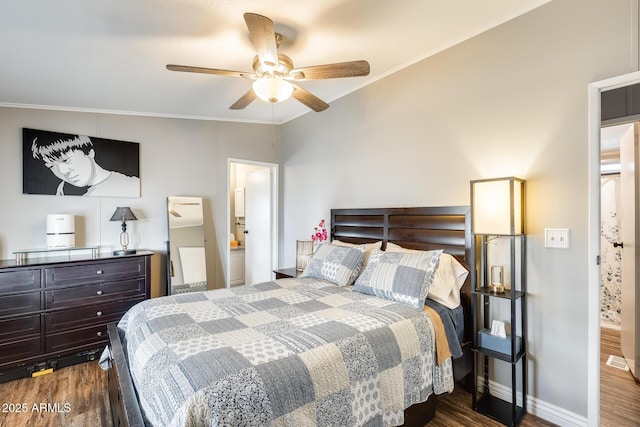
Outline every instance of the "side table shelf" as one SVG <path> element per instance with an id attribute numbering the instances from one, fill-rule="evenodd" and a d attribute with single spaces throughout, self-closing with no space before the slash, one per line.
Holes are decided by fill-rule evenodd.
<path id="1" fill-rule="evenodd" d="M 488 287 L 483 287 L 481 288 L 476 288 L 474 291 L 475 294 L 485 295 L 497 298 L 502 298 L 507 300 L 511 299 L 511 289 L 506 289 L 504 293 L 497 293 L 490 291 Z M 524 296 L 526 294 L 523 292 L 515 289 L 513 298 L 518 299 Z"/>
<path id="2" fill-rule="evenodd" d="M 485 414 L 499 422 L 506 425 L 517 425 L 525 414 L 525 410 L 520 406 L 513 406 L 511 402 L 505 401 L 490 394 L 484 394 L 477 401 L 475 410 L 481 413 Z"/>
<path id="3" fill-rule="evenodd" d="M 478 277 L 478 286 L 472 292 L 472 307 L 475 332 L 473 350 L 476 356 L 474 363 L 474 378 L 476 382 L 472 398 L 473 409 L 507 426 L 517 426 L 526 412 L 527 355 L 526 348 L 526 289 L 524 265 L 525 235 L 490 237 L 494 239 L 502 238 L 508 240 L 511 254 L 509 270 L 511 274 L 511 288 L 500 294 L 491 292 L 487 286 L 489 257 L 487 249 L 488 236 L 473 236 L 480 253 L 480 273 Z M 484 341 L 487 337 L 487 330 L 491 329 L 492 319 L 491 302 L 510 307 L 509 323 L 511 330 L 506 339 L 490 336 L 491 340 L 484 346 Z M 510 367 L 510 398 L 501 398 L 492 393 L 490 382 L 502 362 Z M 482 387 L 479 383 L 478 377 L 482 377 Z M 479 342 L 482 334 L 483 343 Z"/>
<path id="4" fill-rule="evenodd" d="M 297 270 L 294 266 L 290 268 L 283 268 L 275 270 L 274 269 L 275 277 L 276 279 L 287 278 L 294 278 L 302 274 L 302 271 Z"/>

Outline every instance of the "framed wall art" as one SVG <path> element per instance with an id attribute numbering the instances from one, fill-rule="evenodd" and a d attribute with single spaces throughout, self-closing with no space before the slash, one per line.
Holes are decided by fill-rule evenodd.
<path id="1" fill-rule="evenodd" d="M 30 194 L 73 196 L 136 197 L 140 197 L 139 150 L 139 143 L 79 135 L 23 128 L 23 194 Z"/>

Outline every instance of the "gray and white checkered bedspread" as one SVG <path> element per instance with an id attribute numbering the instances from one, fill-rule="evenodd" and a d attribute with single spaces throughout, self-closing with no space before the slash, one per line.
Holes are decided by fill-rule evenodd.
<path id="1" fill-rule="evenodd" d="M 219 290 L 177 295 L 147 300 L 133 307 L 119 322 L 119 333 L 123 335 L 130 368 L 144 415 L 149 424 L 161 426 L 245 426 L 280 425 L 297 426 L 320 425 L 327 426 L 398 425 L 403 423 L 403 410 L 412 404 L 424 401 L 434 391 L 438 394 L 453 390 L 451 358 L 438 367 L 435 362 L 433 323 L 424 312 L 381 298 L 362 294 L 317 279 L 297 278 Z"/>

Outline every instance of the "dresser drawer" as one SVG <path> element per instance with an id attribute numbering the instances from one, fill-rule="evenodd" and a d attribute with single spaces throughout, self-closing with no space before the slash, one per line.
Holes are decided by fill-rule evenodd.
<path id="1" fill-rule="evenodd" d="M 18 270 L 0 271 L 0 292 L 5 293 L 40 288 L 40 269 L 22 269 Z"/>
<path id="2" fill-rule="evenodd" d="M 87 349 L 100 347 L 106 344 L 108 339 L 107 334 L 107 322 L 87 328 L 79 329 L 67 332 L 55 334 L 47 334 L 45 338 L 45 353 L 64 352 L 75 352 Z"/>
<path id="3" fill-rule="evenodd" d="M 67 307 L 76 307 L 84 305 L 93 304 L 93 305 L 118 299 L 128 299 L 145 295 L 145 278 L 140 279 L 126 280 L 73 287 L 46 291 L 46 309 L 51 309 Z"/>
<path id="4" fill-rule="evenodd" d="M 17 364 L 22 360 L 38 356 L 42 353 L 41 342 L 41 337 L 36 337 L 30 339 L 5 343 L 0 345 L 0 365 L 9 364 Z"/>
<path id="5" fill-rule="evenodd" d="M 115 302 L 106 302 L 78 308 L 57 311 L 45 314 L 45 329 L 47 334 L 57 333 L 65 330 L 83 327 L 94 324 L 109 323 L 117 322 L 124 314 L 127 310 L 137 303 L 143 301 L 143 297 L 135 299 Z"/>
<path id="6" fill-rule="evenodd" d="M 145 275 L 145 260 L 142 258 L 133 258 L 120 261 L 115 261 L 78 265 L 63 267 L 54 267 L 45 269 L 45 283 L 47 287 L 55 286 L 78 285 L 89 283 L 94 283 L 117 280 L 123 278 L 129 278 Z"/>
<path id="7" fill-rule="evenodd" d="M 6 316 L 18 314 L 25 314 L 27 313 L 41 310 L 41 292 L 31 292 L 27 293 L 4 296 L 0 296 L 0 318 Z"/>
<path id="8" fill-rule="evenodd" d="M 35 335 L 39 336 L 41 329 L 40 314 L 34 314 L 36 315 L 16 317 L 4 320 L 0 320 L 0 343 L 12 340 L 28 338 L 30 336 Z"/>

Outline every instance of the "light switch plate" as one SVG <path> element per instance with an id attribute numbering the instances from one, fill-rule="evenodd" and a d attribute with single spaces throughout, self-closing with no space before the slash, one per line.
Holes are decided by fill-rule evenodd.
<path id="1" fill-rule="evenodd" d="M 569 229 L 565 229 L 555 228 L 553 229 L 549 228 L 545 228 L 545 247 L 550 248 L 569 249 Z"/>

